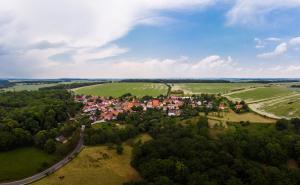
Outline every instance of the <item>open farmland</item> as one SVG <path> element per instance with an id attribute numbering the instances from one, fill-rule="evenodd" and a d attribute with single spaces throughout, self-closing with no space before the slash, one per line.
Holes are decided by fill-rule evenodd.
<path id="1" fill-rule="evenodd" d="M 254 111 L 260 114 L 270 117 L 279 119 L 283 117 L 288 118 L 295 117 L 300 115 L 299 108 L 299 100 L 300 92 L 292 88 L 289 87 L 289 84 L 282 84 L 278 85 L 275 85 L 268 87 L 255 88 L 250 90 L 233 93 L 227 95 L 230 99 L 237 100 L 244 100 L 249 103 L 250 108 Z"/>
<path id="2" fill-rule="evenodd" d="M 152 96 L 158 96 L 162 94 L 165 95 L 167 94 L 168 88 L 167 86 L 163 84 L 153 83 L 109 83 L 105 84 L 97 85 L 83 87 L 81 88 L 74 89 L 75 93 L 78 94 L 94 95 L 99 96 L 106 96 L 106 97 L 110 96 L 117 97 L 121 96 L 126 93 L 130 93 L 133 95 L 140 97 L 147 95 Z"/>
<path id="3" fill-rule="evenodd" d="M 220 94 L 228 93 L 233 91 L 249 89 L 249 88 L 254 87 L 261 86 L 261 84 L 249 83 L 181 83 L 177 84 L 174 84 L 174 87 L 173 85 L 172 90 L 183 90 L 185 94 L 199 94 L 204 93 L 215 94 L 222 93 Z"/>
<path id="4" fill-rule="evenodd" d="M 45 168 L 46 168 L 57 161 L 57 159 L 54 155 L 50 155 L 42 151 L 35 148 L 19 148 L 21 149 L 16 149 L 11 151 L 3 152 L 0 153 L 0 182 L 7 181 L 9 181 L 21 179 L 32 175 L 40 171 Z"/>
<path id="5" fill-rule="evenodd" d="M 124 150 L 122 155 L 118 155 L 114 149 L 110 149 L 106 146 L 85 147 L 79 154 L 75 159 L 65 166 L 49 176 L 44 178 L 39 181 L 32 184 L 34 185 L 46 185 L 50 184 L 61 185 L 71 184 L 82 185 L 119 185 L 132 180 L 140 180 L 141 178 L 138 173 L 130 164 L 132 152 L 132 147 L 126 144 L 124 146 Z M 63 177 L 61 179 L 58 177 Z"/>
<path id="6" fill-rule="evenodd" d="M 5 91 L 26 91 L 24 90 L 30 91 L 34 91 L 40 89 L 38 88 L 49 87 L 54 86 L 58 84 L 59 83 L 52 83 L 48 84 L 18 84 L 14 86 L 2 89 Z"/>
<path id="7" fill-rule="evenodd" d="M 300 95 L 292 98 L 290 98 L 284 99 L 280 101 L 276 101 L 272 102 L 273 101 L 267 102 L 265 102 L 261 108 L 263 111 L 271 113 L 277 116 L 291 118 L 296 117 L 300 117 Z"/>
<path id="8" fill-rule="evenodd" d="M 297 92 L 290 89 L 286 87 L 282 86 L 270 86 L 272 87 L 268 87 L 256 88 L 251 90 L 240 92 L 234 93 L 229 95 L 230 98 L 241 100 L 245 100 L 246 102 L 261 101 L 269 99 L 281 97 L 291 95 L 297 93 Z"/>

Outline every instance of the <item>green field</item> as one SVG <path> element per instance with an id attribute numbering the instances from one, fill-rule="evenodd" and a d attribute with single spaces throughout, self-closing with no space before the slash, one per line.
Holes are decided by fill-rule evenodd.
<path id="1" fill-rule="evenodd" d="M 83 87 L 75 89 L 74 90 L 76 94 L 96 95 L 97 96 L 110 96 L 117 97 L 121 96 L 126 93 L 132 93 L 130 94 L 140 97 L 147 95 L 154 96 L 162 95 L 160 94 L 166 95 L 168 90 L 167 86 L 163 84 L 151 83 L 106 83 L 108 84 L 104 84 L 89 86 Z"/>
<path id="2" fill-rule="evenodd" d="M 252 87 L 262 86 L 260 84 L 248 83 L 180 83 L 178 84 L 174 84 L 174 87 L 173 85 L 172 90 L 183 90 L 185 94 L 199 94 L 203 93 L 216 94 L 220 93 L 222 94 L 231 92 L 237 90 L 243 90 Z"/>
<path id="3" fill-rule="evenodd" d="M 297 98 L 293 97 L 295 98 L 286 99 L 286 100 L 273 103 L 265 103 L 265 105 L 261 109 L 265 111 L 271 113 L 277 116 L 292 118 L 295 117 L 300 117 L 300 97 Z"/>
<path id="4" fill-rule="evenodd" d="M 49 87 L 54 86 L 59 84 L 57 83 L 53 83 L 49 84 L 36 84 L 32 85 L 24 84 L 18 84 L 14 86 L 7 88 L 2 89 L 2 90 L 7 91 L 23 91 L 25 90 L 30 91 L 39 90 L 37 89 L 45 87 Z"/>
<path id="5" fill-rule="evenodd" d="M 286 96 L 291 95 L 296 93 L 297 92 L 285 87 L 273 86 L 271 87 L 266 87 L 258 88 L 251 90 L 238 93 L 236 93 L 229 95 L 231 98 L 244 100 L 248 102 L 261 100 L 274 98 Z"/>
<path id="6" fill-rule="evenodd" d="M 50 155 L 42 151 L 35 148 L 20 148 L 22 149 L 18 149 L 6 152 L 0 152 L 0 182 L 7 181 L 17 180 L 20 179 L 33 175 L 57 161 L 57 159 L 54 155 Z"/>

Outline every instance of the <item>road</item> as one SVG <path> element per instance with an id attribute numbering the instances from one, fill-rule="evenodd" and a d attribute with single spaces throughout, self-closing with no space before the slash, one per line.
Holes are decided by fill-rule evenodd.
<path id="1" fill-rule="evenodd" d="M 4 183 L 0 183 L 0 185 L 24 185 L 29 184 L 42 178 L 56 171 L 60 168 L 62 167 L 72 160 L 76 153 L 79 153 L 83 147 L 83 137 L 84 129 L 82 129 L 80 134 L 80 138 L 78 143 L 75 149 L 63 159 L 54 165 L 47 169 L 39 173 L 27 178 L 21 180 L 10 182 Z"/>

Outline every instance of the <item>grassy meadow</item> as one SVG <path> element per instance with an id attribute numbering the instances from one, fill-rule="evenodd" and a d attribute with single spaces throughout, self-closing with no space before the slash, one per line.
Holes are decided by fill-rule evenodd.
<path id="1" fill-rule="evenodd" d="M 126 182 L 134 180 L 140 180 L 141 178 L 138 173 L 130 164 L 132 153 L 132 147 L 124 143 L 124 150 L 122 155 L 118 155 L 115 149 L 110 149 L 106 146 L 102 146 L 86 147 L 81 151 L 77 157 L 68 164 L 54 173 L 49 176 L 42 179 L 32 184 L 33 185 L 47 185 L 51 184 L 60 185 L 72 184 L 81 185 L 120 185 Z M 61 176 L 65 177 L 62 179 L 58 178 Z"/>
<path id="2" fill-rule="evenodd" d="M 104 84 L 89 86 L 74 89 L 75 93 L 80 94 L 92 95 L 101 96 L 107 96 L 117 97 L 121 96 L 126 93 L 130 93 L 133 95 L 140 97 L 147 95 L 151 96 L 155 96 L 162 95 L 160 94 L 166 95 L 168 90 L 167 86 L 163 84 L 153 83 L 107 83 L 105 84 Z"/>
<path id="3" fill-rule="evenodd" d="M 58 159 L 53 155 L 50 155 L 38 149 L 29 147 L 30 148 L 22 148 L 0 153 L 0 182 L 16 180 L 31 176 L 42 170 L 46 168 L 50 165 L 55 163 Z"/>
<path id="4" fill-rule="evenodd" d="M 174 90 L 182 90 L 186 93 L 184 94 L 199 94 L 203 93 L 216 94 L 220 93 L 222 94 L 231 92 L 236 90 L 240 90 L 247 89 L 251 87 L 261 86 L 259 85 L 261 84 L 247 83 L 181 83 L 177 84 L 173 84 L 175 85 L 171 88 Z"/>

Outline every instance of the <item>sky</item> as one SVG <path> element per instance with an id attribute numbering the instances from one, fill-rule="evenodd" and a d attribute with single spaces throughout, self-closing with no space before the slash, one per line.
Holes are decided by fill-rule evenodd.
<path id="1" fill-rule="evenodd" d="M 300 0 L 108 0 L 0 0 L 0 78 L 265 78 L 300 78 Z"/>

